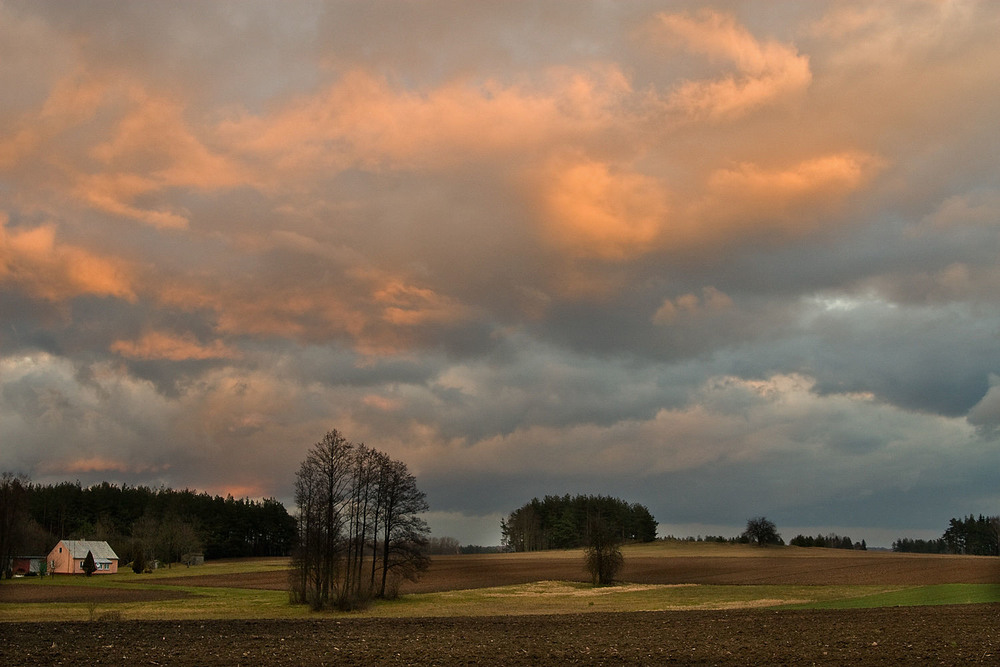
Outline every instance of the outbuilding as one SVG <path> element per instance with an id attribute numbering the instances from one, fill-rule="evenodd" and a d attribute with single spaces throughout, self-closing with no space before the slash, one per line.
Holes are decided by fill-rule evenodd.
<path id="1" fill-rule="evenodd" d="M 46 556 L 15 556 L 12 560 L 12 571 L 14 575 L 39 574 L 42 572 L 42 565 L 46 560 Z"/>

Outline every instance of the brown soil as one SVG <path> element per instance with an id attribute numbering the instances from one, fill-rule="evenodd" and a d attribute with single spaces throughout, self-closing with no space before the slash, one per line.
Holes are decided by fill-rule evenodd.
<path id="1" fill-rule="evenodd" d="M 830 664 L 845 665 L 1000 664 L 1000 604 L 956 606 L 895 608 L 842 611 L 705 611 L 429 619 L 366 619 L 334 617 L 302 621 L 221 621 L 4 624 L 0 652 L 0 664 L 23 665 L 74 663 L 106 664 L 235 665 L 239 664 L 382 665 L 436 664 L 441 665 L 501 664 L 508 665 L 566 664 L 609 665 L 671 664 L 739 665 Z"/>
<path id="2" fill-rule="evenodd" d="M 686 556 L 627 556 L 621 580 L 641 584 L 675 584 L 686 583 L 740 585 L 748 584 L 807 585 L 911 585 L 949 583 L 1000 583 L 1000 558 L 880 553 L 865 555 L 849 552 L 845 555 L 823 550 L 830 555 L 802 557 L 776 556 L 738 557 Z M 503 555 L 434 556 L 430 568 L 418 583 L 404 582 L 401 593 L 430 592 L 521 584 L 544 580 L 587 581 L 581 558 L 528 554 Z M 288 582 L 286 570 L 248 574 L 206 575 L 160 579 L 157 583 L 196 586 L 211 586 L 287 590 Z"/>
<path id="3" fill-rule="evenodd" d="M 50 602 L 67 603 L 87 602 L 100 603 L 139 602 L 176 599 L 190 596 L 185 591 L 158 590 L 134 590 L 119 588 L 102 588 L 86 586 L 61 585 L 45 583 L 36 585 L 10 585 L 0 586 L 0 603 L 46 603 Z"/>
<path id="4" fill-rule="evenodd" d="M 285 570 L 275 570 L 276 571 L 206 575 L 198 575 L 158 578 L 156 584 L 185 586 L 235 588 L 267 590 L 289 590 L 289 572 Z"/>

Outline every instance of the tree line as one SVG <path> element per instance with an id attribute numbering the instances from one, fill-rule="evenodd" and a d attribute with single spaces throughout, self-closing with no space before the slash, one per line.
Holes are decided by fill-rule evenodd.
<path id="1" fill-rule="evenodd" d="M 401 579 L 415 579 L 430 564 L 426 550 L 429 527 L 419 515 L 429 509 L 425 496 L 403 462 L 394 460 L 383 452 L 348 441 L 338 430 L 332 430 L 310 449 L 296 476 L 295 495 L 299 518 L 297 539 L 290 578 L 290 598 L 293 603 L 309 604 L 315 609 L 334 607 L 345 610 L 361 607 L 372 597 L 395 597 Z"/>
<path id="2" fill-rule="evenodd" d="M 977 517 L 970 514 L 967 518 L 951 518 L 948 527 L 939 539 L 929 540 L 902 538 L 893 542 L 891 550 L 899 552 L 930 553 L 944 553 L 974 555 L 1000 556 L 1000 516 L 985 516 L 981 514 Z"/>
<path id="3" fill-rule="evenodd" d="M 830 533 L 826 535 L 806 536 L 800 534 L 790 540 L 789 544 L 793 546 L 827 548 L 851 550 L 867 550 L 867 545 L 865 539 L 855 543 L 849 536 L 840 536 L 834 533 Z"/>
<path id="4" fill-rule="evenodd" d="M 280 502 L 272 498 L 261 500 L 240 499 L 190 491 L 114 484 L 105 482 L 87 487 L 68 482 L 51 485 L 32 484 L 26 477 L 3 473 L 1 487 L 3 514 L 11 516 L 0 522 L 0 547 L 13 555 L 44 555 L 61 539 L 105 539 L 119 556 L 122 564 L 130 563 L 139 572 L 155 560 L 167 563 L 179 562 L 186 553 L 199 552 L 208 558 L 290 555 L 296 539 L 295 521 Z"/>
<path id="5" fill-rule="evenodd" d="M 511 551 L 532 551 L 550 549 L 567 549 L 583 547 L 591 543 L 594 526 L 601 525 L 603 540 L 613 539 L 618 542 L 650 542 L 656 539 L 657 522 L 645 506 L 606 496 L 582 495 L 571 496 L 567 494 L 563 496 L 546 495 L 542 500 L 536 498 L 510 513 L 501 523 L 503 547 Z"/>

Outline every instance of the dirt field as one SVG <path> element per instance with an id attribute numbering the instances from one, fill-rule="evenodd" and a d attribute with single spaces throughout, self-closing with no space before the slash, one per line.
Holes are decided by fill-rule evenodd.
<path id="1" fill-rule="evenodd" d="M 156 601 L 188 597 L 190 595 L 183 591 L 159 590 L 134 590 L 118 588 L 107 588 L 54 585 L 47 583 L 43 585 L 0 586 L 0 603 L 76 603 L 80 602 L 107 603 Z"/>
<path id="2" fill-rule="evenodd" d="M 974 557 L 881 553 L 865 554 L 822 549 L 823 555 L 809 554 L 805 557 L 789 557 L 786 551 L 774 556 L 763 555 L 747 558 L 724 556 L 627 556 L 621 580 L 639 584 L 680 584 L 685 583 L 743 585 L 747 584 L 830 585 L 915 585 L 935 583 L 1000 583 L 1000 559 Z M 587 581 L 580 553 L 559 557 L 531 554 L 482 554 L 465 556 L 436 556 L 419 582 L 402 584 L 401 593 L 433 592 L 520 584 L 543 580 Z M 178 577 L 161 579 L 157 583 L 287 590 L 287 574 L 283 571 L 260 573 Z"/>
<path id="3" fill-rule="evenodd" d="M 332 617 L 305 621 L 224 621 L 4 624 L 0 641 L 0 665 L 97 664 L 242 665 L 461 665 L 484 664 L 525 665 L 554 664 L 616 665 L 778 665 L 833 664 L 837 665 L 1000 664 L 1000 605 L 939 606 L 840 611 L 702 611 L 437 619 L 356 619 Z"/>
<path id="4" fill-rule="evenodd" d="M 377 665 L 432 664 L 591 664 L 595 665 L 682 664 L 728 665 L 835 664 L 843 665 L 1000 664 L 1000 604 L 824 611 L 740 609 L 470 617 L 383 619 L 321 614 L 308 620 L 132 621 L 0 624 L 0 665 L 105 664 L 232 665 L 292 664 Z M 694 555 L 628 554 L 622 580 L 639 584 L 877 584 L 1000 583 L 1000 559 L 993 558 L 804 550 L 759 551 Z M 520 584 L 544 580 L 581 581 L 585 579 L 579 553 L 437 556 L 421 582 L 406 585 L 403 592 L 428 592 Z M 186 595 L 181 591 L 62 585 L 56 580 L 40 584 L 0 585 L 0 602 L 118 602 L 167 599 Z M 155 577 L 155 584 L 285 590 L 288 573 L 277 571 Z"/>

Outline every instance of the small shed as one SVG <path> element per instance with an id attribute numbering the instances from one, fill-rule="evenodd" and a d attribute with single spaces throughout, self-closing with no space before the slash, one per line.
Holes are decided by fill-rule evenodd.
<path id="1" fill-rule="evenodd" d="M 181 562 L 187 566 L 198 566 L 204 564 L 204 555 L 201 553 L 187 553 L 182 556 Z"/>
<path id="2" fill-rule="evenodd" d="M 117 555 L 106 541 L 78 540 L 62 540 L 48 553 L 49 572 L 53 574 L 84 574 L 83 564 L 88 552 L 92 553 L 97 568 L 94 574 L 112 574 L 117 572 L 119 559 Z"/>
<path id="3" fill-rule="evenodd" d="M 15 556 L 12 560 L 12 571 L 15 575 L 34 574 L 40 574 L 42 565 L 46 560 L 46 556 Z"/>

